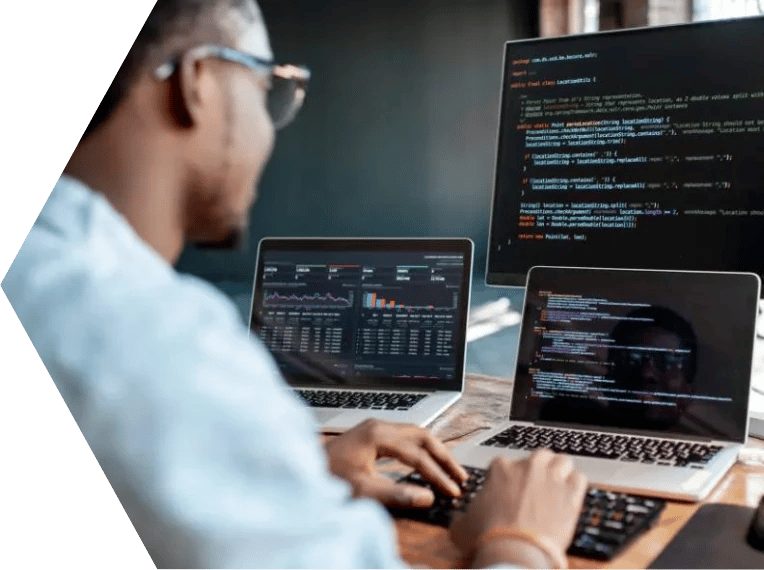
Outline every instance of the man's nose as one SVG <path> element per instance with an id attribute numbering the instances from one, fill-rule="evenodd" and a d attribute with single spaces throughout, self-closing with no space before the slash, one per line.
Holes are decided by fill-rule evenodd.
<path id="1" fill-rule="evenodd" d="M 657 381 L 660 377 L 660 373 L 654 363 L 652 358 L 648 358 L 643 361 L 641 376 L 642 375 L 643 379 Z"/>

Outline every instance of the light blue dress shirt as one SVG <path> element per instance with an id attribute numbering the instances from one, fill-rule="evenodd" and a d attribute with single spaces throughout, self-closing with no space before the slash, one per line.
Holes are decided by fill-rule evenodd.
<path id="1" fill-rule="evenodd" d="M 284 383 L 271 357 L 259 342 L 250 338 L 234 305 L 213 287 L 196 278 L 180 275 L 143 241 L 103 197 L 70 177 L 61 177 L 1 285 L 147 549 L 159 567 L 324 567 L 380 568 L 400 566 L 393 526 L 384 509 L 371 500 L 351 500 L 349 486 L 329 473 L 312 418 Z"/>

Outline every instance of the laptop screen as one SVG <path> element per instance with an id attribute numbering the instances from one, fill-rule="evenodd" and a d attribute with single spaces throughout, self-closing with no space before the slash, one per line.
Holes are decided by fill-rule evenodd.
<path id="1" fill-rule="evenodd" d="M 511 419 L 583 427 L 703 437 L 742 442 L 745 438 L 759 288 L 759 278 L 753 274 L 615 270 L 536 267 L 529 272 L 511 414 Z"/>
<path id="2" fill-rule="evenodd" d="M 261 240 L 253 299 L 251 327 L 275 356 L 290 384 L 301 386 L 337 385 L 409 389 L 460 390 L 462 386 L 473 243 L 469 240 L 305 239 L 270 239 Z"/>

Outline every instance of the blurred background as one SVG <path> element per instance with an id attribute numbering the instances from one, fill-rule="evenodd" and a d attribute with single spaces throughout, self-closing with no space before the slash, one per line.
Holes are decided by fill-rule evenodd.
<path id="1" fill-rule="evenodd" d="M 494 169 L 503 50 L 507 40 L 743 16 L 761 13 L 764 0 L 368 0 L 360 1 L 259 0 L 278 62 L 306 64 L 313 72 L 306 102 L 295 122 L 278 133 L 274 152 L 259 187 L 259 198 L 253 210 L 247 251 L 239 253 L 199 251 L 189 246 L 176 267 L 212 282 L 234 299 L 246 320 L 259 238 L 266 236 L 466 236 L 474 240 L 476 249 L 473 307 L 506 295 L 517 308 L 522 302 L 522 290 L 489 289 L 483 284 Z M 507 368 L 507 338 L 495 339 L 505 350 L 490 349 L 497 361 L 479 368 L 487 372 Z"/>

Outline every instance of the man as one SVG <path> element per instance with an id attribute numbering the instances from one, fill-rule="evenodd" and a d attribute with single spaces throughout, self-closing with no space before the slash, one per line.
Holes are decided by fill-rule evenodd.
<path id="1" fill-rule="evenodd" d="M 444 446 L 427 431 L 413 426 L 366 422 L 331 441 L 324 451 L 318 443 L 312 418 L 281 380 L 277 366 L 261 344 L 250 338 L 232 303 L 205 282 L 175 273 L 172 267 L 187 240 L 208 245 L 234 244 L 244 232 L 255 186 L 273 146 L 275 124 L 284 124 L 295 112 L 306 78 L 298 68 L 273 65 L 269 41 L 257 5 L 251 0 L 158 0 L 3 283 L 4 290 L 156 565 L 160 567 L 399 567 L 392 522 L 378 503 L 429 505 L 431 492 L 397 485 L 376 473 L 374 463 L 379 456 L 393 456 L 415 467 L 444 491 L 457 496 L 464 473 Z M 485 490 L 465 517 L 454 525 L 453 538 L 480 565 L 507 563 L 546 567 L 557 564 L 571 538 L 586 484 L 569 459 L 542 452 L 529 461 L 512 464 L 500 460 L 491 467 Z M 291 85 L 291 99 L 277 99 L 276 83 Z"/>

